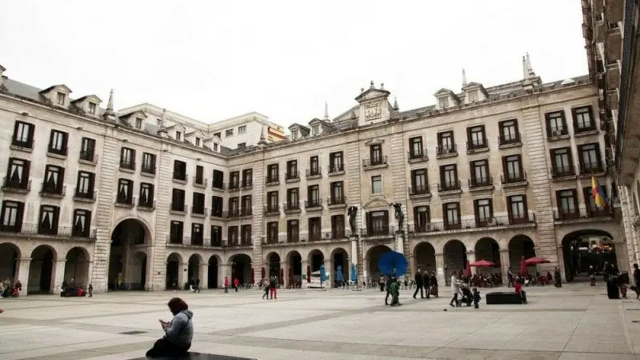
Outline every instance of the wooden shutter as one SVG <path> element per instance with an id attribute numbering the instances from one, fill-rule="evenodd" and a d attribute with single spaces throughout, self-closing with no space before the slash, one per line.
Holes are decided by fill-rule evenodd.
<path id="1" fill-rule="evenodd" d="M 58 185 L 58 189 L 55 190 L 61 189 L 60 190 L 61 192 L 64 187 L 64 180 L 65 168 L 61 167 L 59 167 L 59 177 L 58 181 L 59 181 L 57 185 Z"/>
<path id="2" fill-rule="evenodd" d="M 546 113 L 545 116 L 545 123 L 546 127 L 547 137 L 551 137 L 551 133 L 550 118 L 550 114 L 552 113 Z"/>
<path id="3" fill-rule="evenodd" d="M 384 227 L 388 228 L 389 226 L 389 215 L 388 210 L 384 210 L 383 225 L 384 226 L 383 228 L 384 230 Z"/>
<path id="4" fill-rule="evenodd" d="M 21 230 L 23 217 L 24 207 L 24 203 L 20 202 L 18 202 L 17 214 L 16 221 L 16 228 L 17 232 L 20 232 Z"/>
<path id="5" fill-rule="evenodd" d="M 53 207 L 54 211 L 54 213 L 52 225 L 52 230 L 54 234 L 57 234 L 58 229 L 59 213 L 59 207 Z"/>
<path id="6" fill-rule="evenodd" d="M 24 181 L 25 186 L 28 186 L 29 182 L 30 165 L 30 161 L 26 160 L 22 160 L 24 161 L 23 183 Z"/>
<path id="7" fill-rule="evenodd" d="M 367 232 L 370 234 L 372 231 L 372 221 L 371 214 L 372 213 L 368 212 L 366 214 L 366 224 Z"/>
<path id="8" fill-rule="evenodd" d="M 560 112 L 560 116 L 562 121 L 563 127 L 565 133 L 568 133 L 568 130 L 565 115 L 564 110 L 561 110 Z"/>
<path id="9" fill-rule="evenodd" d="M 578 127 L 577 117 L 577 113 L 576 108 L 572 108 L 571 111 L 572 116 L 573 120 L 573 122 L 574 132 L 579 131 L 580 131 Z"/>

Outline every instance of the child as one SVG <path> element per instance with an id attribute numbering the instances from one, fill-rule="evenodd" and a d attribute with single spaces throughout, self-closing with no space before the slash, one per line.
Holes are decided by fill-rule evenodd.
<path id="1" fill-rule="evenodd" d="M 262 299 L 264 299 L 269 300 L 269 280 L 265 277 L 262 282 L 262 284 L 264 288 L 264 293 L 262 297 Z"/>
<path id="2" fill-rule="evenodd" d="M 477 288 L 474 287 L 473 290 L 473 296 L 474 308 L 477 309 L 479 308 L 479 302 L 481 301 L 481 297 L 479 292 Z"/>
<path id="3" fill-rule="evenodd" d="M 400 284 L 396 278 L 395 277 L 391 279 L 390 290 L 390 292 L 392 296 L 391 306 L 397 306 L 401 305 L 399 302 L 399 286 Z"/>
<path id="4" fill-rule="evenodd" d="M 89 283 L 88 292 L 89 297 L 92 297 L 93 288 L 91 283 L 90 285 Z"/>

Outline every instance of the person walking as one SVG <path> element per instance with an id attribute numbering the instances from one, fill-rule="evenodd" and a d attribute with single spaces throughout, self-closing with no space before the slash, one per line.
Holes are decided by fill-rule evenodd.
<path id="1" fill-rule="evenodd" d="M 633 273 L 633 277 L 635 284 L 636 288 L 640 286 L 640 270 L 638 264 L 634 264 L 633 266 L 634 270 Z"/>
<path id="2" fill-rule="evenodd" d="M 93 289 L 93 288 L 92 284 L 89 284 L 88 291 L 88 297 L 92 297 Z"/>
<path id="3" fill-rule="evenodd" d="M 277 299 L 277 292 L 276 288 L 277 286 L 277 281 L 275 276 L 272 276 L 270 280 L 269 287 L 269 288 L 271 299 Z"/>
<path id="4" fill-rule="evenodd" d="M 514 286 L 514 275 L 512 270 L 511 267 L 508 267 L 508 275 L 507 273 L 508 279 L 508 287 Z"/>
<path id="5" fill-rule="evenodd" d="M 556 267 L 554 273 L 555 283 L 555 287 L 562 287 L 560 270 L 558 269 L 560 268 Z"/>
<path id="6" fill-rule="evenodd" d="M 262 284 L 264 288 L 264 293 L 262 297 L 262 299 L 270 300 L 269 299 L 269 295 L 270 283 L 269 281 L 266 277 L 262 279 Z"/>
<path id="7" fill-rule="evenodd" d="M 233 285 L 235 289 L 235 292 L 238 292 L 239 282 L 239 280 L 236 276 L 233 280 Z"/>
<path id="8" fill-rule="evenodd" d="M 473 290 L 473 296 L 474 308 L 477 309 L 479 308 L 479 303 L 481 300 L 481 298 L 480 293 L 476 287 L 474 287 Z"/>
<path id="9" fill-rule="evenodd" d="M 595 270 L 593 266 L 594 265 L 590 265 L 588 270 L 588 274 L 590 281 L 590 286 L 594 286 L 596 285 Z"/>
<path id="10" fill-rule="evenodd" d="M 389 305 L 388 300 L 389 296 L 391 295 L 390 291 L 391 279 L 389 276 L 385 276 L 385 286 L 386 292 L 385 301 L 385 305 Z"/>
<path id="11" fill-rule="evenodd" d="M 428 271 L 425 270 L 423 274 L 423 286 L 425 290 L 426 294 L 426 298 L 429 299 L 431 291 L 430 292 L 431 283 L 431 279 L 429 274 Z"/>
<path id="12" fill-rule="evenodd" d="M 436 276 L 436 272 L 432 272 L 430 278 L 430 284 L 431 288 L 430 291 L 430 295 L 432 295 L 436 297 L 437 298 L 439 297 L 438 288 L 438 281 Z"/>
<path id="13" fill-rule="evenodd" d="M 423 285 L 423 276 L 420 270 L 421 269 L 418 269 L 415 275 L 414 280 L 416 285 L 416 289 L 413 295 L 413 297 L 415 300 L 418 292 L 419 290 L 420 292 L 421 298 L 424 298 Z"/>
<path id="14" fill-rule="evenodd" d="M 223 286 L 224 284 L 224 292 L 227 293 L 228 293 L 229 281 L 229 280 L 228 276 L 225 276 Z"/>
<path id="15" fill-rule="evenodd" d="M 451 284 L 450 285 L 452 294 L 453 294 L 452 298 L 450 302 L 450 306 L 455 307 L 457 306 L 458 302 L 458 294 L 459 286 L 458 279 L 456 275 L 455 271 L 453 271 L 450 280 Z"/>

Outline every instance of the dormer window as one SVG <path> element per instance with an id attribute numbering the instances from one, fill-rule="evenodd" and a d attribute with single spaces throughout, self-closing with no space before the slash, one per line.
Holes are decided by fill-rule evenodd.
<path id="1" fill-rule="evenodd" d="M 439 99 L 439 107 L 441 108 L 445 108 L 449 107 L 449 101 L 448 97 L 444 97 Z"/>
<path id="2" fill-rule="evenodd" d="M 477 90 L 473 90 L 475 91 L 470 91 L 467 93 L 468 99 L 468 101 L 466 102 L 470 103 L 477 102 L 478 100 L 478 94 Z"/>
<path id="3" fill-rule="evenodd" d="M 180 131 L 176 131 L 175 138 L 176 140 L 180 141 L 182 136 L 182 133 Z"/>
<path id="4" fill-rule="evenodd" d="M 299 134 L 298 130 L 294 130 L 290 133 L 292 134 L 291 137 L 292 135 L 292 140 L 297 140 L 299 136 Z"/>
<path id="5" fill-rule="evenodd" d="M 95 103 L 91 103 L 91 101 L 88 105 L 89 113 L 95 115 L 96 113 L 97 105 Z"/>
<path id="6" fill-rule="evenodd" d="M 201 139 L 197 137 L 195 139 L 195 144 L 196 146 L 200 146 L 201 142 Z"/>
<path id="7" fill-rule="evenodd" d="M 159 127 L 163 126 L 163 123 L 161 118 L 157 118 L 157 126 L 161 126 Z"/>
<path id="8" fill-rule="evenodd" d="M 213 150 L 217 152 L 218 150 L 218 144 L 215 144 L 214 142 L 213 146 Z"/>
<path id="9" fill-rule="evenodd" d="M 319 135 L 320 131 L 320 127 L 319 124 L 316 124 L 312 126 L 312 136 L 316 136 Z"/>
<path id="10" fill-rule="evenodd" d="M 233 136 L 233 129 L 228 129 L 227 131 L 226 129 L 225 136 L 228 137 Z"/>
<path id="11" fill-rule="evenodd" d="M 221 134 L 219 131 L 218 133 L 214 133 L 214 135 L 212 136 L 219 138 L 217 139 L 221 139 Z"/>
<path id="12" fill-rule="evenodd" d="M 64 93 L 58 92 L 57 95 L 57 104 L 60 105 L 65 105 L 65 99 L 66 95 Z"/>
<path id="13" fill-rule="evenodd" d="M 135 120 L 135 124 L 137 129 L 141 129 L 142 127 L 143 120 L 140 118 L 136 118 Z"/>

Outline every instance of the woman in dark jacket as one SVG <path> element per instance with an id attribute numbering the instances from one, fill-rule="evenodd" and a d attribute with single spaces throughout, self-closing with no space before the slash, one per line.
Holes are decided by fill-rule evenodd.
<path id="1" fill-rule="evenodd" d="M 193 334 L 193 325 L 192 321 L 193 313 L 188 309 L 188 305 L 180 298 L 172 298 L 167 305 L 174 317 L 170 322 L 160 321 L 162 328 L 165 332 L 165 336 L 157 341 L 152 348 L 146 354 L 147 358 L 162 357 L 170 357 L 183 355 L 187 353 L 191 345 Z"/>

